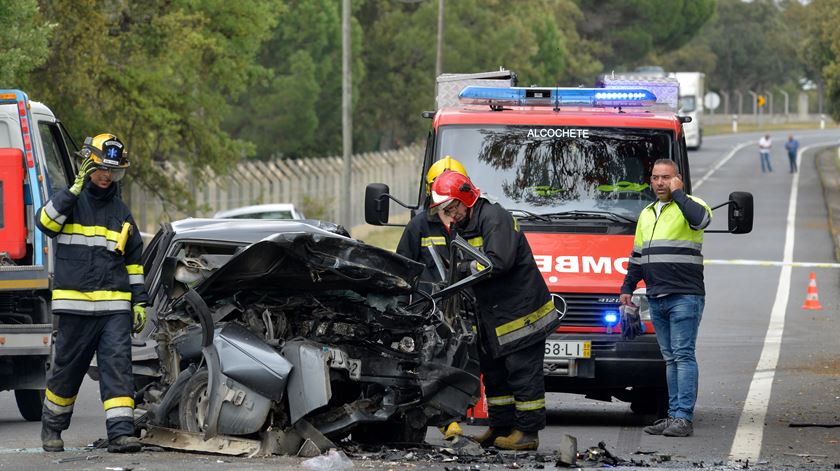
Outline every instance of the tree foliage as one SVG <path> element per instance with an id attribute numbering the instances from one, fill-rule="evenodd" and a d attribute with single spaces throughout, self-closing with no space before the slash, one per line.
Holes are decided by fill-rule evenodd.
<path id="1" fill-rule="evenodd" d="M 597 58 L 604 64 L 606 70 L 631 70 L 636 66 L 644 64 L 651 56 L 678 49 L 689 42 L 714 13 L 715 0 L 577 0 L 583 15 L 583 21 L 577 25 L 581 36 L 599 45 Z"/>
<path id="2" fill-rule="evenodd" d="M 36 0 L 0 0 L 0 55 L 0 88 L 16 88 L 30 71 L 44 63 L 49 53 L 48 42 L 54 25 L 44 21 L 41 17 Z"/>
<path id="3" fill-rule="evenodd" d="M 235 139 L 221 129 L 221 122 L 230 110 L 230 101 L 247 89 L 262 69 L 253 61 L 260 45 L 276 22 L 279 11 L 277 3 L 269 0 L 226 1 L 222 0 L 157 0 L 107 2 L 77 0 L 70 2 L 45 2 L 40 8 L 47 18 L 60 24 L 50 44 L 52 52 L 48 61 L 31 75 L 29 87 L 39 98 L 50 103 L 77 134 L 77 138 L 102 132 L 114 132 L 126 142 L 132 164 L 129 176 L 140 180 L 145 186 L 179 203 L 186 201 L 187 191 L 151 162 L 162 161 L 185 164 L 193 181 L 199 181 L 209 171 L 223 173 L 239 158 L 253 153 L 253 146 L 246 141 Z"/>

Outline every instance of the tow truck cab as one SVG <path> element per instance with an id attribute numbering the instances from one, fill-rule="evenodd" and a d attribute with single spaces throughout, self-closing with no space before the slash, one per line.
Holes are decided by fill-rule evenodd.
<path id="1" fill-rule="evenodd" d="M 52 260 L 52 242 L 35 226 L 35 213 L 57 189 L 65 188 L 75 173 L 71 159 L 68 135 L 50 109 L 42 103 L 30 101 L 25 93 L 19 90 L 0 90 L 0 308 L 0 390 L 14 390 L 19 411 L 24 418 L 31 421 L 40 420 L 47 370 L 52 344 L 53 318 L 50 307 Z"/>
<path id="2" fill-rule="evenodd" d="M 481 192 L 510 211 L 524 231 L 549 290 L 565 299 L 567 307 L 561 326 L 546 340 L 544 370 L 548 392 L 574 393 L 609 402 L 613 398 L 630 402 L 633 412 L 664 414 L 667 410 L 667 389 L 664 366 L 642 287 L 636 292 L 645 331 L 633 340 L 621 340 L 619 321 L 619 294 L 631 253 L 638 215 L 642 209 L 657 199 L 649 184 L 654 161 L 664 158 L 673 160 L 682 174 L 686 191 L 691 194 L 691 178 L 682 123 L 673 110 L 664 108 L 653 91 L 641 87 L 619 90 L 612 95 L 610 89 L 500 88 L 471 86 L 460 92 L 460 106 L 437 110 L 428 140 L 422 176 L 435 161 L 450 155 L 462 163 Z M 729 232 L 750 232 L 752 217 L 752 200 L 750 194 L 732 193 Z M 388 211 L 387 205 L 375 205 L 380 197 L 370 190 L 367 205 L 372 215 L 377 210 Z M 428 204 L 421 188 L 418 208 Z M 677 91 L 654 89 L 663 97 Z M 387 221 L 387 214 L 379 214 L 380 221 Z"/>

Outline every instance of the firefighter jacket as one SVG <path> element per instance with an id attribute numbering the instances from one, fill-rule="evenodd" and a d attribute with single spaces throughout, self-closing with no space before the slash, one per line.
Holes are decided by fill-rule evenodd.
<path id="1" fill-rule="evenodd" d="M 428 211 L 424 210 L 415 215 L 406 226 L 395 252 L 405 257 L 423 264 L 425 267 L 421 280 L 428 282 L 439 282 L 443 281 L 434 258 L 432 251 L 436 253 L 444 268 L 449 258 L 449 249 L 448 245 L 450 241 L 449 233 L 437 215 L 429 215 Z"/>
<path id="2" fill-rule="evenodd" d="M 144 286 L 144 272 L 141 264 L 142 240 L 127 206 L 116 195 L 116 184 L 103 190 L 88 182 L 78 198 L 67 189 L 57 192 L 38 212 L 35 223 L 48 236 L 55 239 L 55 266 L 52 305 L 53 313 L 98 316 L 131 312 L 133 305 L 147 303 L 147 296 Z M 123 254 L 118 253 L 125 223 L 130 224 L 130 232 L 126 241 L 121 241 L 124 246 Z"/>
<path id="3" fill-rule="evenodd" d="M 478 322 L 483 343 L 493 357 L 497 358 L 535 344 L 544 342 L 547 335 L 557 328 L 560 322 L 552 298 L 535 262 L 530 246 L 512 215 L 500 205 L 489 201 L 482 197 L 478 199 L 472 210 L 470 218 L 458 233 L 473 246 L 479 248 L 491 261 L 492 267 L 490 276 L 473 286 L 479 313 Z"/>
<path id="4" fill-rule="evenodd" d="M 703 238 L 703 229 L 709 225 L 712 216 L 710 207 L 701 199 L 687 195 L 683 190 L 677 190 L 672 193 L 672 200 L 661 207 L 658 218 L 656 208 L 658 201 L 647 206 L 641 211 L 637 224 L 634 243 L 621 293 L 631 294 L 640 280 L 645 279 L 647 296 L 660 296 L 668 294 L 685 294 L 704 295 L 703 264 L 702 248 Z"/>

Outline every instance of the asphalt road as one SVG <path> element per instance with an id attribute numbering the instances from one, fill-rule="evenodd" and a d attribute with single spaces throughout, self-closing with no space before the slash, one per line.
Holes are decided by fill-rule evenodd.
<path id="1" fill-rule="evenodd" d="M 802 147 L 800 174 L 789 174 L 783 144 L 788 132 L 774 130 L 773 173 L 761 174 L 757 152 L 758 133 L 706 137 L 702 150 L 690 153 L 695 194 L 713 205 L 724 201 L 732 190 L 750 191 L 755 195 L 755 226 L 749 235 L 707 234 L 703 252 L 710 263 L 706 268 L 707 301 L 697 345 L 701 374 L 694 438 L 649 437 L 640 429 L 654 418 L 631 414 L 628 404 L 591 401 L 579 396 L 552 394 L 548 395 L 548 427 L 541 435 L 541 452 L 554 453 L 564 434 L 576 436 L 580 451 L 603 441 L 611 452 L 624 458 L 650 461 L 650 455 L 633 454 L 640 450 L 670 455 L 673 460 L 660 466 L 670 468 L 714 467 L 728 462 L 733 468 L 746 462 L 764 469 L 832 469 L 840 460 L 840 428 L 789 426 L 793 424 L 840 424 L 840 267 L 807 267 L 807 263 L 835 263 L 821 187 L 813 160 L 818 149 L 840 142 L 840 130 L 796 132 Z M 131 456 L 116 456 L 82 448 L 105 435 L 103 413 L 96 382 L 85 380 L 70 430 L 64 434 L 69 452 L 48 455 L 40 451 L 39 424 L 20 420 L 11 392 L 0 393 L 0 469 L 194 469 L 300 469 L 301 459 L 282 457 L 248 459 L 170 452 L 145 452 Z M 388 460 L 356 460 L 356 468 L 397 469 L 414 467 L 443 469 L 454 464 Z M 811 271 L 816 274 L 822 311 L 802 310 Z M 714 228 L 725 228 L 725 208 L 715 212 Z M 439 433 L 431 428 L 426 437 L 430 444 L 443 444 Z M 59 459 L 87 457 L 92 460 L 57 463 Z M 505 469 L 501 465 L 481 464 L 480 469 Z"/>

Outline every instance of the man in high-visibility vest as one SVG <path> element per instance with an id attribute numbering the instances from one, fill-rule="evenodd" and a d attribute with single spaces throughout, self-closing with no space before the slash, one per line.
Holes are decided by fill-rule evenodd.
<path id="1" fill-rule="evenodd" d="M 675 161 L 660 158 L 654 164 L 650 181 L 659 200 L 642 209 L 638 220 L 634 243 L 620 297 L 621 305 L 632 305 L 631 297 L 639 281 L 644 279 L 651 316 L 662 355 L 665 361 L 669 401 L 668 416 L 643 429 L 648 434 L 682 437 L 693 435 L 693 419 L 699 376 L 695 353 L 696 339 L 705 301 L 702 248 L 703 231 L 711 221 L 712 211 L 701 199 L 686 194 Z"/>
<path id="2" fill-rule="evenodd" d="M 65 450 L 60 433 L 68 428 L 79 388 L 93 356 L 97 354 L 101 398 L 105 409 L 109 452 L 137 452 L 142 448 L 134 433 L 134 382 L 131 363 L 131 332 L 140 332 L 145 324 L 145 307 L 148 297 L 144 287 L 144 272 L 141 264 L 142 240 L 128 208 L 118 197 L 115 183 L 123 177 L 129 164 L 123 143 L 113 134 L 101 134 L 87 140 L 78 154 L 84 159 L 72 186 L 56 193 L 37 213 L 37 225 L 48 236 L 55 239 L 55 269 L 52 309 L 58 320 L 58 331 L 52 367 L 49 374 L 42 415 L 42 446 L 45 451 L 56 452 Z"/>

